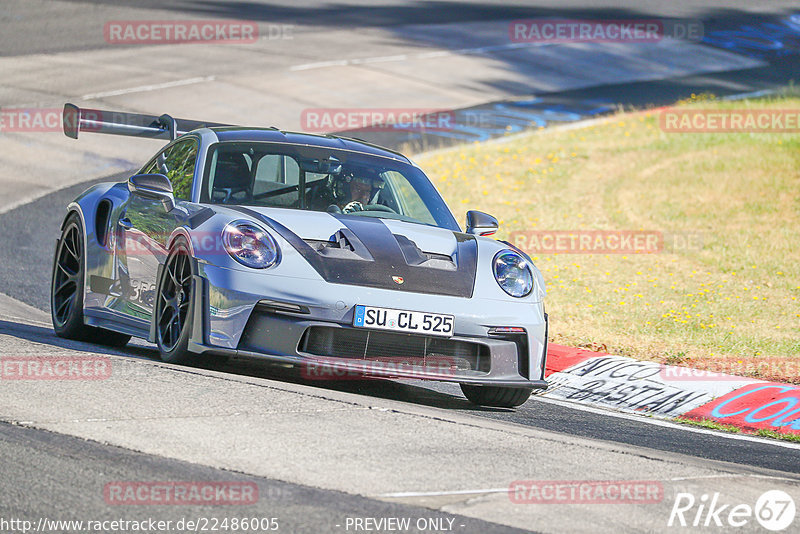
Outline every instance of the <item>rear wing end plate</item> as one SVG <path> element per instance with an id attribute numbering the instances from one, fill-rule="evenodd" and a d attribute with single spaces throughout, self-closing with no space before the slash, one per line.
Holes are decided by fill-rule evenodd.
<path id="1" fill-rule="evenodd" d="M 63 126 L 65 135 L 76 140 L 80 132 L 88 132 L 156 139 L 162 139 L 170 141 L 192 130 L 205 127 L 222 127 L 231 125 L 209 122 L 174 118 L 167 114 L 156 116 L 133 113 L 82 108 L 70 103 L 66 103 L 63 112 Z"/>

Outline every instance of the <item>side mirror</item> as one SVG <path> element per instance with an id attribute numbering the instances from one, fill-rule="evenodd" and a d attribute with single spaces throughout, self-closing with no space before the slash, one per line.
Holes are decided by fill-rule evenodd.
<path id="1" fill-rule="evenodd" d="M 168 212 L 174 208 L 175 204 L 172 185 L 168 178 L 162 174 L 140 174 L 129 177 L 128 184 L 129 191 L 134 194 L 137 194 L 145 198 L 161 201 L 163 208 Z"/>
<path id="2" fill-rule="evenodd" d="M 471 210 L 466 213 L 467 227 L 466 232 L 469 234 L 481 236 L 487 236 L 495 234 L 497 232 L 499 225 L 496 218 L 488 214 L 478 211 Z"/>

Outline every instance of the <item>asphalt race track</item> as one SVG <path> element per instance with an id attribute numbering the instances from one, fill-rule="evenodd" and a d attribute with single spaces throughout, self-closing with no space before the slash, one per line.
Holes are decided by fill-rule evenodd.
<path id="1" fill-rule="evenodd" d="M 269 518 L 279 517 L 279 528 L 291 532 L 329 530 L 332 521 L 344 525 L 347 517 L 409 517 L 413 522 L 432 517 L 440 518 L 466 531 L 519 532 L 523 531 L 464 517 L 447 514 L 432 515 L 429 509 L 387 502 L 244 475 L 106 446 L 59 434 L 3 424 L 0 434 L 0 450 L 5 461 L 3 490 L 5 511 L 13 511 L 14 515 L 29 517 L 45 516 L 51 519 L 75 515 L 101 521 L 127 520 L 140 522 L 153 516 L 136 508 L 121 512 L 105 505 L 102 493 L 94 499 L 86 498 L 108 482 L 110 477 L 116 480 L 178 480 L 231 481 L 255 484 L 261 497 L 256 505 L 247 509 L 248 517 Z M 157 515 L 158 521 L 172 521 L 175 525 L 182 519 L 196 520 L 216 515 L 209 506 L 164 507 Z M 30 468 L 34 464 L 38 472 L 51 473 L 47 483 L 25 484 L 25 491 L 13 491 L 11 480 L 31 480 L 37 478 Z M 104 508 L 106 513 L 98 513 L 99 508 Z M 89 461 L 75 461 L 84 457 Z"/>
<path id="2" fill-rule="evenodd" d="M 303 381 L 297 376 L 253 362 L 228 364 L 217 369 L 232 373 L 296 381 L 314 386 L 452 410 L 563 433 L 679 453 L 800 474 L 797 451 L 766 440 L 742 441 L 712 432 L 700 433 L 675 425 L 667 427 L 656 426 L 630 418 L 622 418 L 583 411 L 549 403 L 535 398 L 516 411 L 475 408 L 464 399 L 457 386 L 419 381 L 401 383 L 392 381 L 319 383 Z M 47 309 L 49 296 L 49 272 L 37 267 L 51 261 L 52 250 L 61 216 L 61 208 L 87 186 L 79 184 L 44 197 L 28 205 L 0 215 L 0 226 L 10 230 L 0 235 L 0 249 L 21 252 L 7 259 L 9 268 L 3 270 L 0 285 L 1 292 L 41 309 Z M 45 328 L 35 328 L 37 339 L 43 338 L 55 346 L 65 343 Z M 153 346 L 145 355 L 155 361 L 159 358 Z M 14 329 L 7 325 L 0 332 L 14 334 Z M 114 175 L 108 181 L 124 180 L 125 175 Z M 31 247 L 28 243 L 45 242 L 44 247 Z M 43 228 L 49 229 L 48 235 L 43 235 Z"/>
<path id="3" fill-rule="evenodd" d="M 161 363 L 153 346 L 136 340 L 120 351 L 58 339 L 48 324 L 49 279 L 54 245 L 66 204 L 93 182 L 123 180 L 161 145 L 154 142 L 88 135 L 76 143 L 58 132 L 0 134 L 0 325 L 0 355 L 94 355 L 113 366 L 112 379 L 88 383 L 0 381 L 0 532 L 24 530 L 1 522 L 12 518 L 60 520 L 189 520 L 239 517 L 278 518 L 281 532 L 399 531 L 386 523 L 358 528 L 355 518 L 408 518 L 416 532 L 626 532 L 686 530 L 666 527 L 676 495 L 720 493 L 725 502 L 753 504 L 765 490 L 781 489 L 800 499 L 800 445 L 718 433 L 536 398 L 516 410 L 482 409 L 469 405 L 455 385 L 413 381 L 307 381 L 293 371 L 255 361 L 233 361 L 201 368 L 183 368 Z M 800 76 L 800 37 L 785 37 L 782 51 L 757 43 L 746 46 L 697 45 L 694 66 L 674 62 L 663 76 L 651 75 L 641 57 L 614 78 L 583 85 L 568 59 L 556 65 L 546 85 L 539 75 L 545 60 L 536 50 L 462 53 L 427 64 L 416 56 L 429 49 L 457 50 L 496 45 L 491 29 L 515 19 L 539 17 L 590 18 L 668 17 L 703 20 L 706 34 L 768 26 L 798 11 L 789 1 L 754 8 L 747 2 L 600 2 L 390 2 L 172 2 L 120 0 L 61 1 L 14 0 L 0 21 L 1 107 L 58 107 L 70 99 L 100 107 L 194 115 L 207 109 L 209 120 L 258 120 L 298 129 L 301 109 L 328 106 L 444 106 L 456 110 L 499 110 L 513 99 L 538 97 L 535 113 L 571 112 L 569 120 L 588 118 L 619 105 L 661 105 L 703 90 L 728 95 L 775 89 Z M 95 30 L 109 20 L 180 18 L 257 20 L 260 24 L 296 25 L 293 41 L 268 43 L 255 50 L 231 47 L 222 51 L 185 46 L 172 58 L 153 47 L 114 47 Z M 523 480 L 656 480 L 663 486 L 664 498 L 652 505 L 520 505 L 509 500 L 508 485 Z M 258 489 L 258 501 L 248 506 L 114 506 L 104 496 L 104 487 L 116 481 L 194 481 L 254 484 Z M 459 137 L 421 140 L 403 131 L 369 137 L 392 146 L 434 146 L 474 140 L 475 131 Z M 326 66 L 327 61 L 364 56 L 406 58 L 367 65 Z M 601 47 L 592 51 L 610 61 L 623 61 L 619 51 Z M 79 532 L 84 528 L 45 525 L 44 532 Z M 737 531 L 764 532 L 754 520 Z M 672 49 L 653 50 L 654 57 L 673 55 Z M 265 105 L 247 104 L 261 94 Z"/>

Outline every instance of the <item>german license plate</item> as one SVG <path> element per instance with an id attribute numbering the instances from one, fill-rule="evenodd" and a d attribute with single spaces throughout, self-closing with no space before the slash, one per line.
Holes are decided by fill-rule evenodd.
<path id="1" fill-rule="evenodd" d="M 451 315 L 393 309 L 360 305 L 356 305 L 353 326 L 359 327 L 438 336 L 449 337 L 453 335 L 454 317 Z"/>

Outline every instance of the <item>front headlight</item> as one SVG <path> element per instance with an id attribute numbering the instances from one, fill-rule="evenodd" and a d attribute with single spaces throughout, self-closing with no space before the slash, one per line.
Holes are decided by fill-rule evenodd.
<path id="1" fill-rule="evenodd" d="M 280 250 L 272 236 L 260 227 L 245 221 L 236 221 L 227 225 L 223 231 L 223 243 L 228 254 L 241 264 L 254 269 L 264 269 L 277 264 L 280 258 Z"/>
<path id="2" fill-rule="evenodd" d="M 519 254 L 510 250 L 505 250 L 498 253 L 495 257 L 493 263 L 493 270 L 496 281 L 505 292 L 514 297 L 523 297 L 527 295 L 532 291 L 534 284 L 534 280 L 533 273 L 528 261 Z"/>

